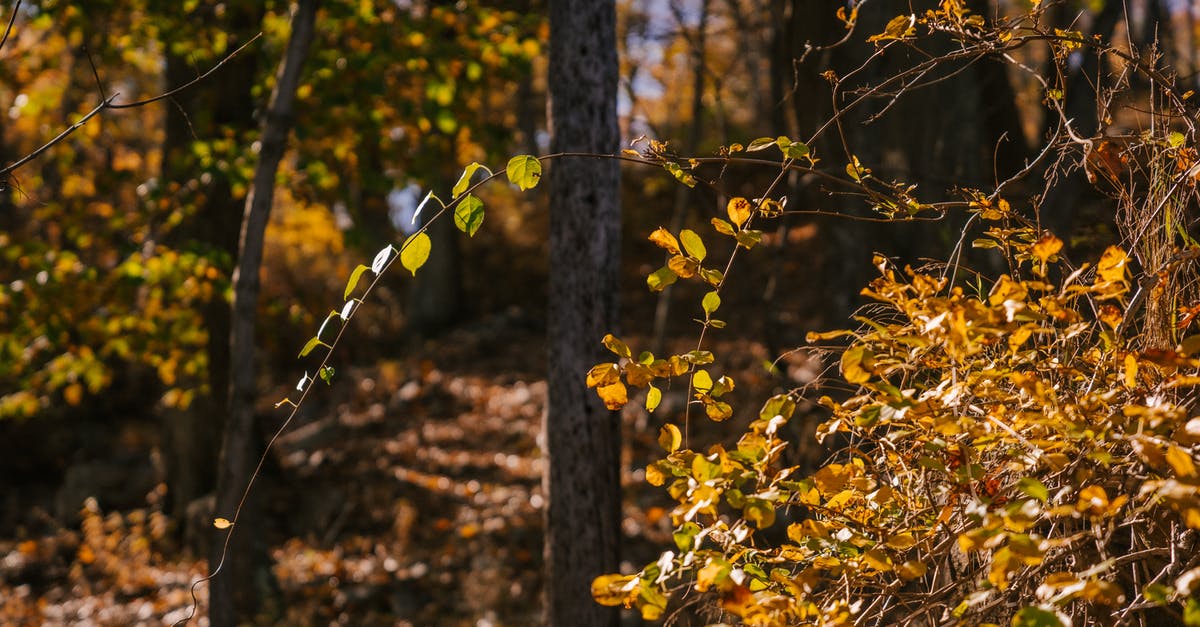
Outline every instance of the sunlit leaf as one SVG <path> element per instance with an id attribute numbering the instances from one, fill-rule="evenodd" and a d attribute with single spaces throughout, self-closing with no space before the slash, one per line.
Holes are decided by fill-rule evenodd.
<path id="1" fill-rule="evenodd" d="M 586 381 L 587 387 L 593 387 L 610 385 L 619 381 L 620 369 L 616 363 L 602 363 L 592 367 L 587 374 Z"/>
<path id="2" fill-rule="evenodd" d="M 226 529 L 232 526 L 234 524 L 229 520 L 222 517 L 216 517 L 213 522 L 213 526 L 217 529 L 221 530 Z"/>
<path id="3" fill-rule="evenodd" d="M 761 137 L 750 142 L 746 149 L 747 152 L 754 152 L 766 149 L 776 144 L 776 139 L 769 137 Z"/>
<path id="4" fill-rule="evenodd" d="M 597 577 L 592 581 L 591 592 L 594 600 L 601 605 L 630 607 L 637 595 L 638 584 L 639 580 L 636 575 L 609 574 Z"/>
<path id="5" fill-rule="evenodd" d="M 658 246 L 666 250 L 673 255 L 678 255 L 680 251 L 678 242 L 674 236 L 663 227 L 660 227 L 647 238 Z"/>
<path id="6" fill-rule="evenodd" d="M 727 214 L 731 222 L 739 228 L 748 221 L 751 216 L 753 211 L 753 207 L 749 200 L 743 197 L 733 197 L 727 204 Z"/>
<path id="7" fill-rule="evenodd" d="M 711 219 L 711 223 L 716 231 L 719 233 L 730 236 L 735 236 L 736 232 L 732 224 L 720 218 L 714 218 Z"/>
<path id="8" fill-rule="evenodd" d="M 522 190 L 532 189 L 539 183 L 542 172 L 542 165 L 535 157 L 528 155 L 519 155 L 510 159 L 506 168 L 506 173 L 510 182 L 516 185 Z"/>
<path id="9" fill-rule="evenodd" d="M 602 341 L 602 343 L 607 349 L 620 357 L 628 359 L 632 359 L 632 353 L 628 346 L 618 338 L 611 334 L 606 334 Z"/>
<path id="10" fill-rule="evenodd" d="M 862 346 L 856 346 L 848 349 L 842 354 L 841 363 L 841 371 L 847 382 L 854 384 L 862 384 L 870 380 L 873 360 L 873 355 L 870 350 Z"/>
<path id="11" fill-rule="evenodd" d="M 695 392 L 707 393 L 711 391 L 713 386 L 713 382 L 708 372 L 704 370 L 696 370 L 692 378 L 692 387 Z"/>
<path id="12" fill-rule="evenodd" d="M 402 266 L 411 272 L 415 276 L 417 270 L 426 262 L 429 257 L 431 249 L 431 241 L 428 235 L 423 232 L 418 232 L 410 236 L 403 245 L 401 251 L 400 258 Z"/>
<path id="13" fill-rule="evenodd" d="M 720 307 L 721 301 L 720 295 L 715 291 L 711 291 L 706 293 L 702 300 L 702 308 L 708 318 L 710 316 Z"/>
<path id="14" fill-rule="evenodd" d="M 298 355 L 298 358 L 302 358 L 308 354 L 318 346 L 323 344 L 318 336 L 314 336 L 308 340 Z"/>
<path id="15" fill-rule="evenodd" d="M 484 166 L 476 162 L 472 162 L 464 168 L 464 171 L 452 189 L 452 198 L 456 198 L 464 193 L 470 186 L 470 182 L 471 178 L 475 172 L 482 168 L 490 174 L 490 171 Z"/>
<path id="16" fill-rule="evenodd" d="M 1045 233 L 1038 241 L 1034 243 L 1030 250 L 1031 254 L 1036 258 L 1043 262 L 1047 261 L 1061 250 L 1063 246 L 1063 241 L 1057 237 L 1050 233 Z"/>
<path id="17" fill-rule="evenodd" d="M 370 269 L 377 275 L 383 270 L 394 249 L 389 245 L 381 249 L 374 258 Z"/>
<path id="18" fill-rule="evenodd" d="M 748 499 L 743 509 L 743 517 L 750 523 L 759 529 L 764 529 L 773 525 L 775 521 L 775 511 L 773 506 L 768 502 L 761 499 Z"/>
<path id="19" fill-rule="evenodd" d="M 647 284 L 650 290 L 656 292 L 661 291 L 670 285 L 676 282 L 678 276 L 669 266 L 664 266 L 647 277 Z"/>
<path id="20" fill-rule="evenodd" d="M 1012 619 L 1012 627 L 1065 627 L 1071 623 L 1064 621 L 1053 609 L 1044 609 L 1040 607 L 1031 606 L 1027 606 L 1020 609 Z"/>
<path id="21" fill-rule="evenodd" d="M 662 392 L 655 386 L 651 385 L 648 390 L 645 405 L 647 411 L 653 413 L 657 408 L 661 402 L 662 398 Z"/>
<path id="22" fill-rule="evenodd" d="M 364 272 L 370 269 L 368 266 L 359 264 L 352 272 L 345 288 L 343 298 L 348 299 L 350 295 L 356 287 L 363 273 Z"/>
<path id="23" fill-rule="evenodd" d="M 746 229 L 737 233 L 736 238 L 739 245 L 747 249 L 752 249 L 762 241 L 762 231 L 750 229 Z"/>
<path id="24" fill-rule="evenodd" d="M 1026 477 L 1019 480 L 1016 485 L 1017 489 L 1025 494 L 1042 502 L 1046 502 L 1049 497 L 1049 492 L 1046 486 L 1040 481 L 1033 477 Z"/>
<path id="25" fill-rule="evenodd" d="M 472 194 L 467 194 L 455 208 L 453 217 L 455 226 L 472 238 L 484 221 L 485 214 L 482 201 Z"/>
<path id="26" fill-rule="evenodd" d="M 696 233 L 687 229 L 680 231 L 680 240 L 685 251 L 693 258 L 698 261 L 703 261 L 706 256 L 707 252 L 702 240 Z"/>
<path id="27" fill-rule="evenodd" d="M 1170 465 L 1176 476 L 1182 479 L 1190 479 L 1197 476 L 1197 469 L 1194 461 L 1191 455 L 1185 448 L 1172 444 L 1167 447 L 1165 455 L 1166 462 Z"/>
<path id="28" fill-rule="evenodd" d="M 605 404 L 606 408 L 613 411 L 621 409 L 628 402 L 627 389 L 623 383 L 618 381 L 608 385 L 602 385 L 596 388 L 597 394 Z"/>
<path id="29" fill-rule="evenodd" d="M 695 276 L 699 268 L 699 263 L 694 259 L 681 255 L 675 255 L 668 260 L 667 267 L 679 277 L 686 279 Z"/>
<path id="30" fill-rule="evenodd" d="M 673 453 L 678 450 L 682 442 L 682 436 L 680 430 L 675 425 L 667 423 L 660 429 L 658 437 L 658 442 L 662 448 L 669 453 Z"/>
<path id="31" fill-rule="evenodd" d="M 673 539 L 679 551 L 688 552 L 695 548 L 695 537 L 699 534 L 701 530 L 700 526 L 693 522 L 688 521 L 679 526 L 673 533 Z"/>

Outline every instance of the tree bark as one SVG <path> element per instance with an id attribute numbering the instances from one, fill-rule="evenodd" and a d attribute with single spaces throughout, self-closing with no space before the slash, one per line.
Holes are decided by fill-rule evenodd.
<path id="1" fill-rule="evenodd" d="M 234 534 L 227 555 L 222 555 L 222 543 L 215 543 L 209 561 L 214 567 L 219 564 L 222 571 L 212 582 L 210 597 L 210 621 L 214 627 L 225 627 L 253 617 L 257 611 L 264 579 L 270 581 L 267 556 L 253 501 L 247 502 L 245 511 L 237 512 L 247 480 L 253 473 L 262 448 L 254 424 L 255 387 L 255 319 L 264 237 L 273 199 L 275 177 L 293 121 L 294 102 L 302 68 L 314 34 L 315 13 L 320 0 L 298 0 L 293 9 L 292 30 L 265 116 L 258 161 L 252 186 L 247 196 L 239 244 L 238 264 L 233 276 L 234 292 L 232 311 L 230 403 L 218 474 L 216 510 L 236 523 L 229 531 Z"/>
<path id="2" fill-rule="evenodd" d="M 597 605 L 590 596 L 590 583 L 596 575 L 617 571 L 620 527 L 620 416 L 607 410 L 583 383 L 586 370 L 603 359 L 599 342 L 605 332 L 613 330 L 617 303 L 620 210 L 618 165 L 613 160 L 573 158 L 553 162 L 549 174 L 550 200 L 550 266 L 548 320 L 548 407 L 545 423 L 548 468 L 543 483 L 547 498 L 545 553 L 546 569 L 546 623 L 553 626 L 580 627 L 617 624 L 618 610 Z M 614 0 L 551 0 L 550 9 L 549 81 L 552 152 L 566 151 L 611 154 L 617 150 L 619 139 L 616 105 L 618 77 Z"/>
<path id="3" fill-rule="evenodd" d="M 191 522 L 185 511 L 191 502 L 214 489 L 217 478 L 214 470 L 219 454 L 225 409 L 228 405 L 230 306 L 224 298 L 215 295 L 201 310 L 208 336 L 207 395 L 200 395 L 188 409 L 165 411 L 163 428 L 169 507 L 173 518 L 183 522 L 182 537 L 187 539 L 208 538 L 208 530 L 187 529 Z M 230 61 L 215 81 L 206 81 L 172 98 L 176 106 L 166 106 L 161 180 L 182 183 L 200 176 L 190 143 L 218 137 L 228 128 L 239 134 L 254 127 L 252 88 L 257 70 L 256 55 L 244 54 Z M 171 234 L 170 245 L 208 255 L 224 273 L 233 272 L 232 260 L 236 259 L 243 201 L 233 194 L 228 177 L 217 175 L 203 189 L 194 213 Z M 229 29 L 241 42 L 256 33 L 262 18 L 262 7 L 243 2 L 229 20 Z M 195 79 L 197 69 L 185 56 L 167 52 L 165 72 L 168 89 L 174 89 Z M 170 51 L 170 41 L 163 39 L 164 48 Z"/>

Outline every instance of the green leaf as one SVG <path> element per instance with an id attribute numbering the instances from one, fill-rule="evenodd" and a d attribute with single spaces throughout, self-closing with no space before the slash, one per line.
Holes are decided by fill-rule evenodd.
<path id="1" fill-rule="evenodd" d="M 661 402 L 662 396 L 662 392 L 656 387 L 650 384 L 646 399 L 645 405 L 648 412 L 653 413 Z"/>
<path id="2" fill-rule="evenodd" d="M 1013 627 L 1064 627 L 1065 623 L 1060 618 L 1054 611 L 1032 606 L 1028 606 L 1023 608 L 1013 617 L 1012 622 Z"/>
<path id="3" fill-rule="evenodd" d="M 299 353 L 298 358 L 301 358 L 305 356 L 322 343 L 319 337 L 314 336 L 308 341 Z"/>
<path id="4" fill-rule="evenodd" d="M 785 157 L 792 159 L 800 159 L 809 156 L 809 147 L 805 144 L 801 142 L 795 142 L 785 147 L 781 148 Z"/>
<path id="5" fill-rule="evenodd" d="M 1200 627 L 1200 601 L 1194 597 L 1190 597 L 1185 604 L 1183 618 L 1186 627 Z"/>
<path id="6" fill-rule="evenodd" d="M 745 519 L 759 529 L 763 529 L 772 526 L 775 521 L 775 512 L 773 506 L 768 502 L 764 500 L 755 498 L 747 499 L 743 512 Z"/>
<path id="7" fill-rule="evenodd" d="M 481 168 L 490 173 L 486 167 L 476 162 L 473 162 L 466 166 L 461 176 L 452 189 L 452 198 L 456 198 L 464 193 L 470 186 L 470 181 L 475 172 Z"/>
<path id="8" fill-rule="evenodd" d="M 690 187 L 695 187 L 696 181 L 693 175 L 684 169 L 678 164 L 674 162 L 666 162 L 663 167 L 679 181 Z"/>
<path id="9" fill-rule="evenodd" d="M 678 275 L 667 266 L 663 267 L 651 274 L 647 278 L 647 284 L 650 290 L 656 292 L 661 291 L 670 285 L 676 282 Z"/>
<path id="10" fill-rule="evenodd" d="M 685 251 L 692 257 L 699 261 L 703 261 L 707 254 L 706 249 L 700 237 L 693 231 L 685 229 L 680 232 L 679 238 Z"/>
<path id="11" fill-rule="evenodd" d="M 736 237 L 738 244 L 747 249 L 751 249 L 761 242 L 762 236 L 762 232 L 757 230 L 747 229 L 737 233 Z"/>
<path id="12" fill-rule="evenodd" d="M 407 239 L 402 247 L 401 256 L 401 264 L 415 276 L 416 272 L 427 260 L 429 256 L 431 248 L 431 241 L 428 235 L 423 232 L 419 232 L 414 234 Z"/>
<path id="13" fill-rule="evenodd" d="M 1049 496 L 1049 492 L 1047 487 L 1042 482 L 1035 478 L 1031 477 L 1026 477 L 1021 479 L 1017 482 L 1016 486 L 1021 492 L 1042 502 L 1046 502 Z"/>
<path id="14" fill-rule="evenodd" d="M 328 384 L 326 385 L 331 385 L 333 377 L 335 373 L 335 369 L 329 366 L 325 366 L 320 369 L 318 373 L 320 378 Z"/>
<path id="15" fill-rule="evenodd" d="M 716 291 L 710 291 L 702 298 L 702 307 L 707 317 L 710 317 L 719 307 L 721 303 L 721 299 L 719 295 Z"/>
<path id="16" fill-rule="evenodd" d="M 677 547 L 682 552 L 691 552 L 695 547 L 695 537 L 700 533 L 701 529 L 697 523 L 689 521 L 682 525 L 673 532 L 673 538 Z"/>
<path id="17" fill-rule="evenodd" d="M 713 381 L 707 371 L 703 370 L 697 370 L 694 374 L 692 380 L 692 386 L 694 390 L 698 392 L 707 393 L 711 391 L 713 386 Z"/>
<path id="18" fill-rule="evenodd" d="M 360 264 L 354 270 L 351 274 L 345 289 L 344 292 L 344 299 L 348 299 L 350 295 L 354 290 L 358 283 L 363 273 L 364 272 L 370 269 L 368 266 Z"/>
<path id="19" fill-rule="evenodd" d="M 509 160 L 506 169 L 506 173 L 510 182 L 517 185 L 522 190 L 534 189 L 540 180 L 542 169 L 540 162 L 534 157 L 529 155 L 518 155 Z"/>
<path id="20" fill-rule="evenodd" d="M 746 148 L 746 152 L 754 152 L 766 149 L 776 144 L 776 138 L 763 137 L 753 140 Z"/>
<path id="21" fill-rule="evenodd" d="M 707 283 L 713 287 L 719 287 L 724 277 L 720 270 L 701 268 L 699 272 L 700 277 Z"/>
<path id="22" fill-rule="evenodd" d="M 1165 585 L 1157 583 L 1150 583 L 1143 587 L 1142 593 L 1148 602 L 1157 605 L 1164 605 L 1170 601 L 1173 589 Z"/>
<path id="23" fill-rule="evenodd" d="M 1176 148 L 1183 145 L 1186 141 L 1186 136 L 1176 130 L 1168 135 L 1168 145 L 1172 148 Z"/>
<path id="24" fill-rule="evenodd" d="M 454 213 L 454 222 L 457 228 L 472 238 L 482 224 L 484 219 L 484 213 L 483 204 L 481 200 L 472 194 L 467 194 L 456 207 Z"/>

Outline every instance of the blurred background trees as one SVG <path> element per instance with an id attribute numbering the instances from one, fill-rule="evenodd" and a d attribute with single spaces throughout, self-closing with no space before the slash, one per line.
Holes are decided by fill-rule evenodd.
<path id="1" fill-rule="evenodd" d="M 40 158 L 7 174 L 0 198 L 0 470 L 5 484 L 1 551 L 38 557 L 25 543 L 103 519 L 100 513 L 148 508 L 170 523 L 157 527 L 127 520 L 81 534 L 31 593 L 44 596 L 83 559 L 90 538 L 142 529 L 176 572 L 187 572 L 206 551 L 229 381 L 229 302 L 242 212 L 259 150 L 261 118 L 288 35 L 289 2 L 279 0 L 97 1 L 42 0 L 21 3 L 0 57 L 0 160 L 6 165 L 27 154 L 116 91 L 120 102 L 148 97 L 187 83 L 261 32 L 263 36 L 208 79 L 166 101 L 96 117 Z M 294 129 L 276 179 L 277 191 L 266 238 L 259 318 L 258 430 L 268 434 L 279 422 L 269 406 L 303 370 L 295 352 L 336 301 L 354 264 L 414 229 L 413 212 L 429 190 L 444 193 L 472 160 L 497 166 L 510 154 L 550 150 L 546 110 L 548 11 L 546 0 L 342 0 L 325 2 L 317 16 L 316 39 L 298 91 Z M 414 282 L 389 277 L 341 353 L 335 384 L 331 399 L 306 411 L 297 439 L 284 443 L 269 470 L 283 479 L 275 499 L 295 496 L 286 479 L 336 463 L 363 484 L 325 498 L 349 505 L 328 510 L 304 499 L 268 508 L 272 544 L 304 541 L 317 556 L 381 554 L 410 575 L 439 562 L 396 543 L 383 549 L 338 543 L 388 530 L 399 538 L 423 527 L 477 541 L 485 520 L 468 513 L 483 487 L 449 504 L 422 492 L 451 493 L 489 472 L 505 472 L 510 499 L 537 510 L 542 442 L 529 432 L 463 431 L 476 447 L 450 450 L 437 429 L 487 400 L 458 377 L 490 373 L 479 389 L 518 407 L 486 410 L 526 424 L 540 414 L 549 225 L 545 198 L 494 185 L 483 190 L 490 214 L 479 236 L 466 241 L 446 221 L 432 229 L 434 255 Z M 833 47 L 847 32 L 833 5 L 799 0 L 624 0 L 616 3 L 621 145 L 642 136 L 667 141 L 680 155 L 712 155 L 722 144 L 784 134 L 804 140 L 862 92 L 920 60 L 898 55 L 864 67 L 875 47 L 863 40 L 910 4 L 891 0 L 863 8 L 855 42 Z M 991 185 L 1021 168 L 1053 121 L 1031 76 L 986 60 L 945 66 L 897 102 L 875 97 L 838 118 L 847 144 L 880 175 L 914 182 L 934 200 L 959 185 Z M 752 319 L 734 342 L 761 390 L 808 383 L 823 366 L 791 350 L 814 328 L 839 322 L 858 305 L 872 249 L 908 258 L 941 257 L 956 243 L 957 224 L 885 226 L 796 213 L 781 221 L 724 306 Z M 768 170 L 698 168 L 696 189 L 682 188 L 656 170 L 623 172 L 622 326 L 667 345 L 689 336 L 694 311 L 673 311 L 669 304 L 695 301 L 684 287 L 650 299 L 638 277 L 660 261 L 644 235 L 655 227 L 707 223 L 729 197 L 761 191 Z M 1193 5 L 1145 0 L 1137 2 L 1047 3 L 1062 26 L 1160 52 L 1161 63 L 1191 80 L 1196 54 Z M 326 589 L 303 588 L 318 605 L 343 593 L 342 611 L 414 616 L 434 602 L 419 586 L 356 597 L 324 578 Z M 1067 177 L 1048 189 L 1022 189 L 1070 244 L 1080 215 L 1103 205 L 1076 180 Z M 656 503 L 635 495 L 641 440 L 633 436 L 624 451 L 626 556 L 654 535 Z M 1119 62 L 1079 50 L 1066 103 L 1072 118 L 1096 128 L 1095 73 L 1120 71 Z M 790 210 L 847 211 L 856 204 L 797 177 L 788 181 Z M 539 571 L 540 527 L 526 520 L 513 545 L 538 547 L 532 556 L 507 555 L 504 566 L 467 560 L 468 568 L 506 573 Z M 351 434 L 391 452 L 363 451 L 398 488 L 383 489 L 344 459 Z M 964 4 L 989 19 L 1027 7 L 1016 0 L 975 0 Z M 833 165 L 846 159 L 837 133 L 825 133 L 812 148 Z M 5 587 L 32 581 L 24 567 L 0 571 Z M 645 416 L 625 415 L 625 430 L 653 435 Z M 535 599 L 541 580 L 532 574 L 512 598 Z M 1022 63 L 1044 68 L 1049 51 L 1032 48 Z M 791 454 L 815 464 L 822 452 L 800 446 Z M 293 564 L 277 567 L 276 576 L 298 578 Z M 825 71 L 844 79 L 836 96 Z M 81 509 L 89 496 L 102 508 Z"/>

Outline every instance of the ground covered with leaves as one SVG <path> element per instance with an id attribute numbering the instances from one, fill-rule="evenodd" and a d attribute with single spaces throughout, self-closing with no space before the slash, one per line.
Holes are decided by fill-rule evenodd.
<path id="1" fill-rule="evenodd" d="M 278 624 L 423 625 L 516 625 L 537 623 L 540 615 L 543 506 L 540 431 L 546 392 L 542 360 L 544 340 L 538 323 L 510 310 L 413 348 L 405 357 L 343 370 L 319 402 L 306 408 L 273 448 L 261 489 L 267 496 L 277 594 L 267 611 Z M 0 623 L 16 625 L 61 624 L 160 624 L 186 616 L 190 605 L 189 584 L 207 571 L 207 561 L 180 549 L 179 522 L 162 513 L 165 487 L 148 479 L 142 507 L 111 507 L 102 494 L 78 505 L 79 521 L 64 524 L 40 506 L 0 540 Z M 652 558 L 671 541 L 670 499 L 644 482 L 644 466 L 658 454 L 657 433 L 662 416 L 680 414 L 686 390 L 669 388 L 655 417 L 633 404 L 624 412 L 625 568 Z M 781 362 L 775 376 L 765 368 L 766 350 L 756 342 L 734 342 L 743 358 L 733 364 L 748 391 L 815 376 L 815 364 L 795 355 Z M 127 477 L 150 477 L 136 470 L 151 457 L 147 438 L 130 443 L 131 451 L 113 470 Z M 704 438 L 730 436 L 737 429 L 709 423 Z M 206 600 L 206 586 L 196 588 L 202 605 Z"/>

